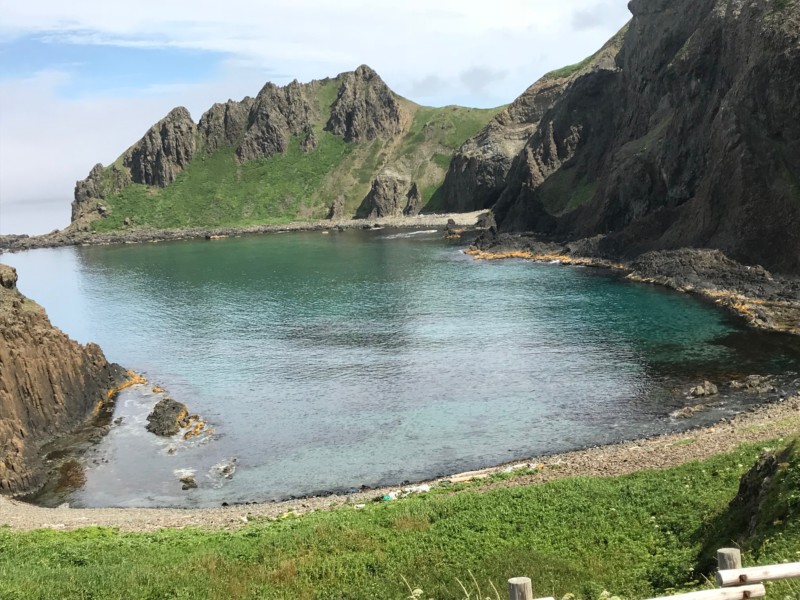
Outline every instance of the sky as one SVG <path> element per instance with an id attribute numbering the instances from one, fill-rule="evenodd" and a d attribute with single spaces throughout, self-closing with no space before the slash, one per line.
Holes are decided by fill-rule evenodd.
<path id="1" fill-rule="evenodd" d="M 255 95 L 268 80 L 278 84 L 323 78 L 369 64 L 394 91 L 418 103 L 433 106 L 453 104 L 488 108 L 508 103 L 547 71 L 578 62 L 598 49 L 631 18 L 625 0 L 435 0 L 338 0 L 334 2 L 319 0 L 138 0 L 137 4 L 75 0 L 0 0 L 0 233 L 44 233 L 68 225 L 75 181 L 86 177 L 95 163 L 109 164 L 175 106 L 187 106 L 196 122 L 213 103 Z"/>

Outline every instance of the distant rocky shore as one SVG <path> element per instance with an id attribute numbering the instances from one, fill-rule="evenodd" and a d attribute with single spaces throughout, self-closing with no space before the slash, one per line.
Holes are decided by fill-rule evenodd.
<path id="1" fill-rule="evenodd" d="M 758 265 L 745 265 L 730 259 L 719 250 L 685 248 L 677 250 L 650 251 L 626 262 L 599 251 L 601 236 L 563 244 L 543 240 L 532 234 L 500 234 L 493 228 L 477 239 L 466 252 L 479 259 L 519 258 L 543 262 L 610 268 L 624 272 L 630 281 L 661 285 L 678 291 L 697 294 L 706 298 L 744 318 L 749 325 L 760 329 L 800 335 L 800 278 L 773 274 Z"/>
<path id="2" fill-rule="evenodd" d="M 445 228 L 451 220 L 456 227 L 473 227 L 479 217 L 488 211 L 475 211 L 467 213 L 439 214 L 422 214 L 414 216 L 399 216 L 370 219 L 324 220 L 305 222 L 294 222 L 278 225 L 259 225 L 239 227 L 164 229 L 133 228 L 101 233 L 89 231 L 80 231 L 76 228 L 69 227 L 41 235 L 0 235 L 0 252 L 16 252 L 35 249 L 71 246 L 125 244 L 202 239 L 213 240 L 237 236 L 296 231 L 320 231 L 388 227 L 397 228 Z"/>

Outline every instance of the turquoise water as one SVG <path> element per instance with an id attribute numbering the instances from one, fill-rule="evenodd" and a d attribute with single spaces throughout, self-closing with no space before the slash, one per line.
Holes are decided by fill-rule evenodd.
<path id="1" fill-rule="evenodd" d="M 19 270 L 19 289 L 45 306 L 53 323 L 81 342 L 99 342 L 109 359 L 141 372 L 214 426 L 215 436 L 200 441 L 174 443 L 145 432 L 144 419 L 158 398 L 148 390 L 128 390 L 121 395 L 115 416 L 125 418 L 86 459 L 87 485 L 64 498 L 77 506 L 190 506 L 278 499 L 323 491 L 402 482 L 684 427 L 722 416 L 742 407 L 735 397 L 690 422 L 674 420 L 668 413 L 687 404 L 684 391 L 699 380 L 797 369 L 797 346 L 785 338 L 747 332 L 710 304 L 651 286 L 627 283 L 604 271 L 515 261 L 476 262 L 436 234 L 383 231 L 279 234 L 228 240 L 43 250 L 1 257 Z M 183 492 L 175 474 L 183 468 L 195 472 L 199 489 Z M 216 477 L 213 466 L 236 458 L 236 473 L 230 481 Z"/>

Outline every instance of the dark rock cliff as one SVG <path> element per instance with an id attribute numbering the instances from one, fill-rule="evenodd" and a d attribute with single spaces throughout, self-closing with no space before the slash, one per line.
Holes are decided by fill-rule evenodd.
<path id="1" fill-rule="evenodd" d="M 227 146 L 234 147 L 240 143 L 246 130 L 249 119 L 249 114 L 254 102 L 253 98 L 247 97 L 239 102 L 230 100 L 224 104 L 216 103 L 201 117 L 198 128 L 203 144 L 203 149 L 210 153 Z"/>
<path id="2" fill-rule="evenodd" d="M 99 347 L 94 344 L 80 345 L 51 325 L 43 309 L 19 293 L 16 287 L 17 275 L 13 268 L 0 264 L 0 492 L 15 494 L 29 490 L 41 483 L 42 465 L 39 449 L 41 445 L 79 426 L 94 414 L 96 409 L 109 399 L 109 390 L 123 381 L 126 373 L 120 366 L 108 363 Z"/>
<path id="3" fill-rule="evenodd" d="M 501 230 L 530 230 L 566 241 L 601 234 L 597 247 L 601 255 L 631 257 L 648 250 L 693 247 L 718 248 L 741 263 L 758 263 L 777 272 L 800 273 L 800 4 L 795 0 L 743 2 L 739 0 L 633 0 L 629 5 L 633 17 L 622 37 L 613 67 L 578 73 L 545 111 L 504 175 L 492 176 L 494 163 L 509 164 L 506 155 L 489 152 L 477 168 L 450 169 L 445 192 L 451 202 L 492 204 Z M 465 145 L 466 154 L 491 134 L 486 129 Z"/>
<path id="4" fill-rule="evenodd" d="M 417 186 L 413 181 L 397 173 L 387 170 L 373 180 L 371 189 L 356 212 L 356 218 L 376 218 L 417 215 L 422 207 L 422 199 Z"/>
<path id="5" fill-rule="evenodd" d="M 584 75 L 604 70 L 616 71 L 615 61 L 625 28 L 584 64 L 548 74 L 532 85 L 493 119 L 486 127 L 462 146 L 451 161 L 443 189 L 446 211 L 464 212 L 489 208 L 493 206 L 507 185 L 507 178 L 514 161 L 534 134 L 545 113 L 552 108 L 574 81 Z"/>
<path id="6" fill-rule="evenodd" d="M 266 84 L 257 96 L 249 112 L 246 132 L 243 140 L 237 151 L 237 156 L 243 161 L 265 158 L 285 151 L 290 137 L 309 131 L 320 109 L 318 103 L 309 100 L 310 92 L 316 86 L 316 82 L 301 84 L 295 80 L 287 86 L 281 87 L 271 83 Z"/>
<path id="7" fill-rule="evenodd" d="M 196 151 L 196 126 L 187 109 L 179 107 L 172 110 L 169 114 L 150 129 L 143 138 L 127 151 L 123 157 L 123 166 L 129 168 L 132 182 L 163 187 L 173 182 L 177 176 L 191 161 Z"/>
<path id="8" fill-rule="evenodd" d="M 366 65 L 361 65 L 355 72 L 339 75 L 342 82 L 336 99 L 332 107 L 326 130 L 341 136 L 347 141 L 359 141 L 391 136 L 400 134 L 407 126 L 407 118 L 398 99 L 375 71 Z"/>

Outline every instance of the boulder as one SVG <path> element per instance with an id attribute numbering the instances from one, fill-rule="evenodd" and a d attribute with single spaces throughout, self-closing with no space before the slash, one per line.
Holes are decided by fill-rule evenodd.
<path id="1" fill-rule="evenodd" d="M 148 415 L 147 419 L 148 423 L 146 429 L 154 434 L 165 437 L 173 436 L 179 432 L 183 425 L 184 420 L 188 417 L 188 410 L 186 405 L 169 398 L 164 398 L 156 404 L 152 412 Z"/>
<path id="2" fill-rule="evenodd" d="M 742 380 L 736 380 L 731 382 L 730 385 L 733 389 L 739 389 L 749 393 L 762 394 L 776 391 L 776 388 L 772 384 L 769 377 L 757 375 L 751 375 Z"/>
<path id="3" fill-rule="evenodd" d="M 715 395 L 718 393 L 718 389 L 716 385 L 706 380 L 703 383 L 692 388 L 689 393 L 695 397 L 702 397 Z"/>

